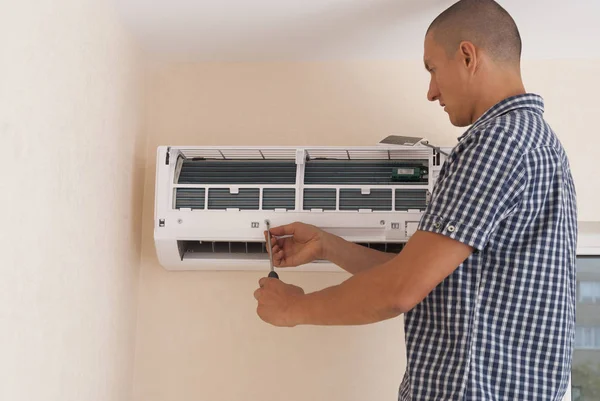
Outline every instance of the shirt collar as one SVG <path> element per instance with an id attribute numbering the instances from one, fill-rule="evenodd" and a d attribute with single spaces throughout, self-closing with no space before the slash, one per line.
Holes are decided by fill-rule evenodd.
<path id="1" fill-rule="evenodd" d="M 538 95 L 530 93 L 525 94 L 509 97 L 497 103 L 481 115 L 472 125 L 469 129 L 458 138 L 459 142 L 470 133 L 490 120 L 508 112 L 518 109 L 528 109 L 540 114 L 544 114 L 544 100 Z"/>

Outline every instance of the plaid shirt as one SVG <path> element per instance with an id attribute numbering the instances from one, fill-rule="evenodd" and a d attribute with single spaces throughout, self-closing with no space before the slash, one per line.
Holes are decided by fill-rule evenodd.
<path id="1" fill-rule="evenodd" d="M 507 98 L 487 111 L 461 137 L 442 168 L 419 228 L 444 235 L 471 246 L 476 250 L 419 304 L 405 316 L 407 355 L 407 370 L 399 392 L 399 400 L 406 401 L 505 401 L 560 401 L 567 390 L 573 349 L 575 317 L 577 208 L 574 185 L 565 151 L 552 130 L 543 118 L 543 99 L 533 93 Z"/>

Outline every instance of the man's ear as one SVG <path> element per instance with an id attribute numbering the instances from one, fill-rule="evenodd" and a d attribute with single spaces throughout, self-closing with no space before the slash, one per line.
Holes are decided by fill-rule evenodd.
<path id="1" fill-rule="evenodd" d="M 470 71 L 475 71 L 478 61 L 476 49 L 472 42 L 466 41 L 460 42 L 459 52 L 461 59 L 462 65 Z"/>

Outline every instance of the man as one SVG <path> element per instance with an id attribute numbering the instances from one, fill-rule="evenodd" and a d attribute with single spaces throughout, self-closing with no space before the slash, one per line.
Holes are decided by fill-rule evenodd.
<path id="1" fill-rule="evenodd" d="M 272 250 L 276 267 L 296 266 L 320 258 L 328 259 L 354 275 L 342 284 L 306 295 L 300 287 L 263 277 L 255 294 L 258 315 L 267 322 L 279 326 L 312 325 L 364 325 L 405 314 L 407 369 L 399 391 L 399 400 L 517 400 L 536 401 L 561 400 L 568 386 L 574 333 L 575 295 L 576 197 L 567 157 L 555 134 L 543 119 L 543 101 L 539 96 L 526 93 L 520 75 L 521 38 L 514 21 L 504 9 L 492 0 L 461 0 L 436 17 L 425 37 L 424 62 L 431 76 L 428 99 L 443 106 L 454 126 L 471 127 L 462 135 L 442 169 L 418 230 L 397 256 L 361 247 L 305 224 L 296 223 L 271 229 L 271 236 L 292 235 L 275 241 Z"/>

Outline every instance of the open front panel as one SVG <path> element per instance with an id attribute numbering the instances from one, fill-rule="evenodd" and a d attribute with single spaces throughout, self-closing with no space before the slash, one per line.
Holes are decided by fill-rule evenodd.
<path id="1" fill-rule="evenodd" d="M 305 185 L 392 185 L 396 184 L 409 185 L 428 185 L 428 160 L 403 161 L 399 160 L 310 160 L 306 162 L 304 182 Z"/>
<path id="2" fill-rule="evenodd" d="M 350 211 L 356 211 L 362 209 L 370 209 L 374 211 L 392 211 L 392 189 L 373 189 L 367 194 L 362 194 L 360 189 L 340 189 L 340 195 L 339 210 Z"/>
<path id="3" fill-rule="evenodd" d="M 304 209 L 307 210 L 315 209 L 330 210 L 336 210 L 336 189 L 304 189 Z"/>
<path id="4" fill-rule="evenodd" d="M 176 188 L 174 205 L 175 209 L 188 208 L 195 210 L 207 209 L 212 210 L 238 209 L 243 210 L 261 210 L 260 192 L 262 185 L 295 185 L 296 181 L 297 168 L 294 160 L 254 160 L 250 159 L 230 160 L 181 159 L 179 172 L 175 178 L 175 185 L 203 186 L 225 186 L 221 188 Z M 263 200 L 262 209 L 267 210 L 280 209 L 291 210 L 295 209 L 295 189 L 291 188 L 263 188 Z M 256 188 L 239 188 L 233 191 L 230 185 L 256 185 Z M 208 204 L 206 204 L 205 191 L 208 191 Z"/>
<path id="5" fill-rule="evenodd" d="M 367 193 L 363 193 L 360 189 L 346 189 L 342 188 L 339 192 L 339 211 L 357 211 L 361 210 L 382 211 L 402 211 L 417 210 L 424 211 L 427 206 L 427 189 L 395 189 L 395 202 L 392 201 L 392 189 L 371 189 Z M 304 188 L 304 210 L 319 209 L 326 211 L 336 211 L 337 193 L 336 189 L 320 188 Z"/>
<path id="6" fill-rule="evenodd" d="M 183 159 L 180 173 L 176 180 L 177 184 L 290 184 L 294 185 L 296 181 L 296 165 L 294 160 L 207 160 Z"/>
<path id="7" fill-rule="evenodd" d="M 195 210 L 201 210 L 205 208 L 205 194 L 206 190 L 203 188 L 177 188 L 175 191 L 175 208 L 178 209 L 185 208 L 189 208 Z"/>
<path id="8" fill-rule="evenodd" d="M 263 210 L 271 210 L 278 209 L 295 210 L 295 194 L 296 192 L 294 188 L 265 188 L 263 191 L 263 202 L 262 206 Z"/>
<path id="9" fill-rule="evenodd" d="M 294 211 L 299 206 L 296 202 L 298 197 L 302 198 L 301 210 L 346 211 L 393 211 L 424 210 L 430 177 L 430 163 L 421 149 L 416 153 L 405 150 L 355 149 L 313 149 L 305 151 L 304 165 L 299 169 L 295 162 L 302 157 L 290 158 L 295 152 L 288 150 L 244 149 L 205 149 L 186 152 L 193 158 L 179 157 L 174 179 L 175 188 L 173 205 L 174 209 L 209 210 L 237 209 L 242 210 L 273 210 Z M 303 183 L 301 187 L 296 186 L 297 181 Z M 406 188 L 414 185 L 414 190 Z M 386 185 L 391 188 L 378 188 Z M 403 188 L 391 189 L 398 186 Z"/>
<path id="10" fill-rule="evenodd" d="M 398 211 L 418 210 L 425 211 L 427 204 L 427 190 L 421 189 L 396 189 L 395 200 L 395 210 Z"/>
<path id="11" fill-rule="evenodd" d="M 210 188 L 208 196 L 208 209 L 221 209 L 236 208 L 242 210 L 259 210 L 259 189 L 247 188 L 239 189 L 238 193 L 230 193 L 230 189 L 226 188 Z"/>
<path id="12" fill-rule="evenodd" d="M 260 189 L 256 188 L 241 188 L 232 194 L 229 188 L 210 188 L 208 191 L 208 210 L 215 210 L 235 209 L 246 210 L 259 210 L 260 200 Z M 263 195 L 262 210 L 295 210 L 295 188 L 264 188 Z M 174 205 L 175 209 L 183 209 L 188 208 L 194 210 L 205 210 L 206 188 L 177 188 L 175 191 L 175 200 Z"/>

